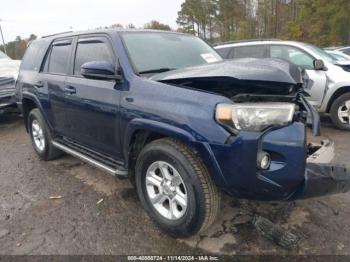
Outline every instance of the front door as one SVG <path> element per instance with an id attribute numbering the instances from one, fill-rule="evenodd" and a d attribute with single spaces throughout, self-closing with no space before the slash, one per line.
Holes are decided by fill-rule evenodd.
<path id="1" fill-rule="evenodd" d="M 66 118 L 68 129 L 66 136 L 95 151 L 112 156 L 118 159 L 120 157 L 119 132 L 119 109 L 120 87 L 115 80 L 97 80 L 84 78 L 81 74 L 81 65 L 88 62 L 97 61 L 106 61 L 116 65 L 116 59 L 109 40 L 107 37 L 97 36 L 86 36 L 77 38 L 75 57 L 71 74 L 66 79 L 65 87 L 66 93 L 65 98 L 66 102 L 65 109 Z"/>

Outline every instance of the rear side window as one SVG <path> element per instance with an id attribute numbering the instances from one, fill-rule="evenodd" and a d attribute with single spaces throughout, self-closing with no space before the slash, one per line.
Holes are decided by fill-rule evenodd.
<path id="1" fill-rule="evenodd" d="M 47 41 L 42 41 L 39 40 L 32 42 L 25 53 L 21 66 L 21 70 L 39 71 L 42 61 L 48 48 L 49 44 Z"/>
<path id="2" fill-rule="evenodd" d="M 261 45 L 262 46 L 257 45 L 255 46 L 251 46 L 235 47 L 233 52 L 233 58 L 237 59 L 242 58 L 265 58 L 266 56 L 266 47 Z"/>
<path id="3" fill-rule="evenodd" d="M 72 45 L 70 41 L 66 41 L 62 42 L 54 43 L 51 48 L 51 51 L 47 60 L 44 71 L 49 73 L 58 74 L 67 74 L 68 72 L 69 61 L 71 53 Z"/>
<path id="4" fill-rule="evenodd" d="M 115 62 L 114 55 L 109 45 L 104 39 L 98 38 L 93 39 L 89 38 L 90 39 L 81 39 L 78 43 L 76 53 L 74 68 L 74 75 L 81 75 L 81 66 L 85 63 L 95 61 L 104 61 L 109 62 L 113 65 Z"/>

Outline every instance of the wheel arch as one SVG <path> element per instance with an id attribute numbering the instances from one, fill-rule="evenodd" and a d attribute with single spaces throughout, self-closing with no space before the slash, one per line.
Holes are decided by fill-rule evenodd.
<path id="1" fill-rule="evenodd" d="M 30 111 L 36 108 L 39 110 L 44 117 L 43 118 L 46 123 L 51 130 L 52 130 L 52 127 L 46 118 L 42 107 L 39 100 L 38 99 L 35 95 L 31 94 L 24 93 L 22 97 L 22 113 L 26 130 L 28 133 L 28 125 L 27 121 Z"/>
<path id="2" fill-rule="evenodd" d="M 344 86 L 342 87 L 337 89 L 332 95 L 327 105 L 326 112 L 329 113 L 333 103 L 334 103 L 334 101 L 342 95 L 348 93 L 350 93 L 350 86 Z"/>
<path id="3" fill-rule="evenodd" d="M 28 133 L 28 118 L 30 111 L 36 108 L 40 108 L 35 98 L 34 98 L 30 96 L 23 96 L 22 101 L 22 113 L 26 130 Z"/>
<path id="4" fill-rule="evenodd" d="M 145 145 L 155 140 L 167 137 L 173 138 L 187 144 L 191 141 L 195 141 L 194 137 L 188 132 L 180 128 L 162 122 L 146 119 L 133 119 L 128 125 L 125 132 L 123 150 L 124 159 L 126 160 L 129 167 L 130 159 L 139 153 Z"/>
<path id="5" fill-rule="evenodd" d="M 124 159 L 129 170 L 129 174 L 133 177 L 136 160 L 139 154 L 145 146 L 153 141 L 163 138 L 172 138 L 192 148 L 195 152 L 202 159 L 203 163 L 207 168 L 211 176 L 217 185 L 225 187 L 226 182 L 220 168 L 208 143 L 197 141 L 193 135 L 187 131 L 171 125 L 151 120 L 139 119 L 131 122 L 126 130 L 123 149 Z"/>

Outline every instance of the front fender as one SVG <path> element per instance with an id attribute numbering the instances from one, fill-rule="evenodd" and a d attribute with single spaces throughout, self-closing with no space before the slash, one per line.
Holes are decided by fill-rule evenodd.
<path id="1" fill-rule="evenodd" d="M 195 141 L 194 137 L 188 132 L 178 127 L 176 127 L 166 123 L 148 119 L 132 119 L 127 126 L 125 133 L 123 150 L 125 158 L 128 154 L 130 149 L 130 145 L 132 137 L 137 131 L 141 130 L 158 133 L 168 137 L 171 137 L 187 144 L 187 143 Z"/>
<path id="2" fill-rule="evenodd" d="M 332 85 L 328 88 L 324 97 L 323 102 L 319 110 L 319 112 L 327 112 L 331 105 L 330 103 L 333 101 L 333 96 L 337 94 L 336 93 L 342 89 L 350 89 L 350 81 L 344 81 L 342 82 L 337 82 L 337 83 Z"/>
<path id="3" fill-rule="evenodd" d="M 219 166 L 218 162 L 217 162 L 209 144 L 205 142 L 198 142 L 193 135 L 189 132 L 185 130 L 167 123 L 157 121 L 148 119 L 133 119 L 128 125 L 125 132 L 123 149 L 124 159 L 128 159 L 129 154 L 130 150 L 131 141 L 135 133 L 141 130 L 149 132 L 154 132 L 177 140 L 185 144 L 195 150 L 207 168 L 211 176 L 216 184 L 223 187 L 226 183 L 226 182 Z"/>

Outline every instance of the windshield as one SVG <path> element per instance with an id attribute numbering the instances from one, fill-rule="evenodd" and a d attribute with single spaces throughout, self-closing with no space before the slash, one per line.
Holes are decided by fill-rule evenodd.
<path id="1" fill-rule="evenodd" d="M 9 59 L 9 57 L 7 55 L 0 51 L 0 59 Z"/>
<path id="2" fill-rule="evenodd" d="M 130 58 L 136 70 L 140 74 L 154 74 L 187 67 L 211 63 L 223 60 L 211 47 L 202 40 L 193 36 L 170 33 L 144 32 L 123 32 L 122 36 Z"/>
<path id="3" fill-rule="evenodd" d="M 332 51 L 328 51 L 328 53 L 338 61 L 349 61 L 350 59 L 350 57 L 345 54 L 343 54 L 340 52 Z"/>
<path id="4" fill-rule="evenodd" d="M 329 54 L 324 50 L 320 48 L 310 44 L 305 44 L 306 47 L 310 49 L 314 52 L 318 54 L 322 59 L 330 63 L 333 63 L 333 65 L 336 61 L 336 59 Z"/>

